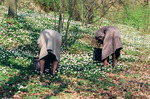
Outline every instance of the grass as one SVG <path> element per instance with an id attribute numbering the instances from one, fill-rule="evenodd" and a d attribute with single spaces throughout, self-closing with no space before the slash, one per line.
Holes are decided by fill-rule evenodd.
<path id="1" fill-rule="evenodd" d="M 61 45 L 61 60 L 57 74 L 58 75 L 54 77 L 47 72 L 45 74 L 41 82 L 39 80 L 39 71 L 32 71 L 32 62 L 33 56 L 36 56 L 38 52 L 36 41 L 41 31 L 47 28 L 54 29 L 58 26 L 54 24 L 55 21 L 51 14 L 26 13 L 18 13 L 18 18 L 14 19 L 6 19 L 5 12 L 0 21 L 0 55 L 0 98 L 16 98 L 35 99 L 44 98 L 48 99 L 73 98 L 104 98 L 102 99 L 111 98 L 123 98 L 127 99 L 134 98 L 141 98 L 145 99 L 150 97 L 149 89 L 150 85 L 149 80 L 149 75 L 150 57 L 148 53 L 150 52 L 150 43 L 149 39 L 150 35 L 147 34 L 143 35 L 138 31 L 131 27 L 124 25 L 108 23 L 109 25 L 113 25 L 119 28 L 121 32 L 121 36 L 123 43 L 123 49 L 121 53 L 121 57 L 119 58 L 118 63 L 114 69 L 110 68 L 112 63 L 110 60 L 108 67 L 104 67 L 102 63 L 95 64 L 92 59 L 93 47 L 89 41 L 92 41 L 92 37 L 94 36 L 94 32 L 99 28 L 96 26 L 90 25 L 86 27 L 82 27 L 80 23 L 76 22 L 71 22 L 71 27 L 69 33 L 67 45 Z M 66 24 L 64 24 L 64 28 L 62 36 L 64 36 Z M 88 36 L 90 39 L 87 40 L 82 38 L 83 37 Z M 101 20 L 104 23 L 101 25 L 106 25 L 106 23 Z"/>
<path id="2" fill-rule="evenodd" d="M 135 28 L 140 31 L 144 32 L 144 31 L 148 33 L 149 31 L 149 5 L 140 4 L 140 5 L 135 3 L 134 5 L 130 4 L 122 6 L 122 8 L 121 8 L 117 10 L 117 8 L 115 11 L 115 8 L 106 15 L 108 19 L 109 19 L 116 22 L 123 24 L 125 24 L 129 26 L 131 26 Z"/>

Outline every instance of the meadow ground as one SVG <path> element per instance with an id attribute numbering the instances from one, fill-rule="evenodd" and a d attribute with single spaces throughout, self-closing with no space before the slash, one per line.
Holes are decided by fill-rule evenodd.
<path id="1" fill-rule="evenodd" d="M 36 41 L 38 37 L 40 32 L 46 28 L 55 29 L 56 27 L 55 20 L 51 14 L 24 13 L 18 13 L 18 19 L 9 19 L 5 18 L 5 13 L 0 16 L 0 64 L 0 98 L 31 98 L 35 99 L 44 98 L 48 99 L 63 98 L 73 99 L 84 98 L 95 98 L 104 99 L 111 98 L 116 99 L 114 98 L 123 99 L 121 98 L 130 99 L 150 99 L 150 67 L 150 39 L 149 41 L 150 35 L 145 33 L 142 33 L 133 28 L 129 26 L 118 24 L 114 24 L 110 21 L 104 19 L 100 20 L 103 22 L 102 26 L 108 25 L 112 25 L 118 27 L 121 32 L 121 36 L 123 44 L 123 48 L 118 63 L 115 68 L 111 69 L 111 65 L 112 64 L 111 59 L 108 66 L 104 67 L 102 63 L 93 63 L 92 56 L 93 51 L 93 47 L 90 41 L 98 27 L 94 25 L 89 25 L 86 27 L 82 27 L 80 22 L 71 22 L 70 31 L 67 42 L 68 45 L 61 45 L 61 60 L 59 68 L 57 72 L 57 76 L 53 77 L 47 71 L 45 74 L 42 81 L 39 81 L 39 71 L 32 71 L 32 64 L 33 56 L 36 56 L 38 52 Z M 89 39 L 83 39 L 86 35 Z M 62 35 L 64 37 L 65 28 Z"/>

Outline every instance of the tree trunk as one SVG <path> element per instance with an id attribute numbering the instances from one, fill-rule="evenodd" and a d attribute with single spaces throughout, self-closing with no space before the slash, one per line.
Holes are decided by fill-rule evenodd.
<path id="1" fill-rule="evenodd" d="M 144 0 L 144 2 L 147 6 L 148 5 L 150 0 Z"/>
<path id="2" fill-rule="evenodd" d="M 103 3 L 104 5 L 103 0 L 101 0 L 101 4 L 103 5 Z"/>
<path id="3" fill-rule="evenodd" d="M 69 27 L 70 23 L 74 10 L 76 0 L 72 0 L 71 5 L 70 9 L 71 7 L 69 14 L 70 14 L 68 19 L 66 32 L 65 37 L 65 38 L 64 41 L 65 39 L 64 43 L 66 44 L 67 39 L 68 35 Z"/>
<path id="4" fill-rule="evenodd" d="M 60 0 L 60 5 L 59 14 L 59 18 L 58 31 L 61 35 L 62 33 L 62 4 L 63 0 Z"/>
<path id="5" fill-rule="evenodd" d="M 9 0 L 9 4 L 8 15 L 9 18 L 13 18 L 17 16 L 17 0 Z"/>
<path id="6" fill-rule="evenodd" d="M 84 26 L 84 0 L 82 0 L 82 26 Z"/>
<path id="7" fill-rule="evenodd" d="M 55 0 L 54 0 L 53 5 L 53 10 L 52 8 L 54 15 L 54 20 L 55 18 L 54 24 L 54 28 L 56 32 L 56 10 L 55 6 L 56 8 L 55 2 L 56 4 Z M 49 8 L 49 10 L 50 10 L 50 9 Z"/>

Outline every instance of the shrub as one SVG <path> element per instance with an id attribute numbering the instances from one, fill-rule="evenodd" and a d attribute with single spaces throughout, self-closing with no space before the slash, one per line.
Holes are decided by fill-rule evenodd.
<path id="1" fill-rule="evenodd" d="M 142 5 L 140 6 L 136 5 L 131 7 L 129 4 L 129 6 L 125 6 L 123 11 L 118 13 L 117 11 L 116 17 L 115 17 L 118 22 L 124 24 L 132 26 L 138 29 L 139 30 L 146 31 L 148 30 L 149 20 L 149 10 L 147 6 L 142 6 Z"/>

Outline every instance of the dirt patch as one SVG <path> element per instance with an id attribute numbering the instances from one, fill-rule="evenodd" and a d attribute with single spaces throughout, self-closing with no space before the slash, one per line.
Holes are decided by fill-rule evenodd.
<path id="1" fill-rule="evenodd" d="M 83 35 L 80 39 L 80 40 L 89 45 L 95 47 L 97 47 L 97 40 L 95 39 L 96 38 L 89 35 L 85 34 L 87 35 Z"/>

